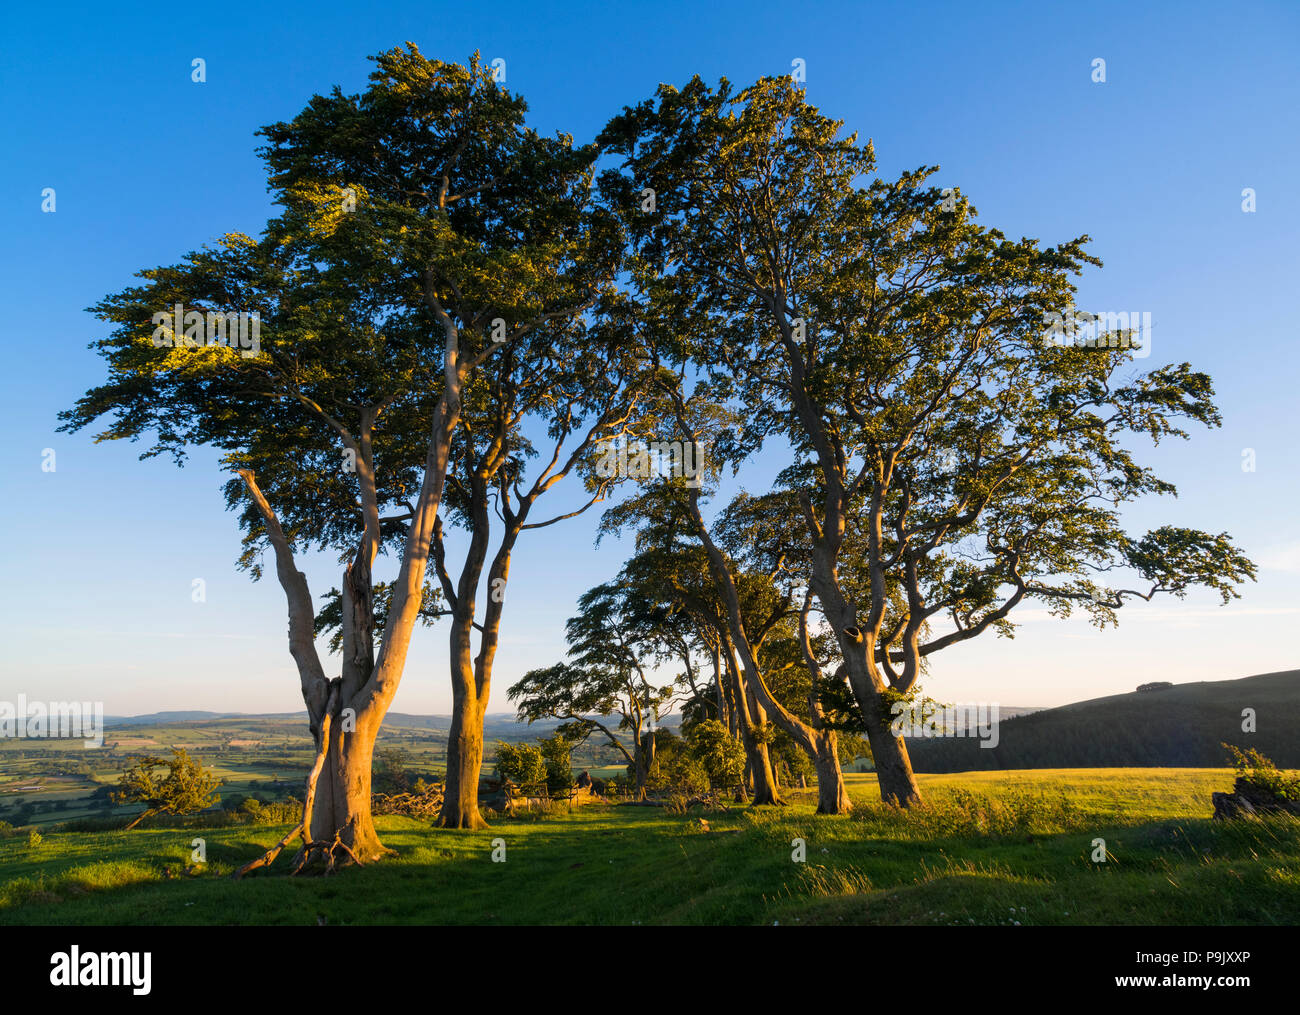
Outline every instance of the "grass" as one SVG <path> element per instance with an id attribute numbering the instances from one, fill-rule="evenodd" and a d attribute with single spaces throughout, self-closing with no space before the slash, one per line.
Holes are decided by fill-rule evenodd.
<path id="1" fill-rule="evenodd" d="M 812 794 L 795 794 L 789 807 L 672 815 L 662 808 L 593 805 L 576 811 L 496 820 L 486 832 L 432 830 L 425 822 L 390 816 L 376 819 L 382 838 L 399 856 L 329 878 L 286 878 L 287 855 L 270 872 L 236 883 L 223 876 L 279 838 L 288 829 L 271 826 L 94 833 L 46 833 L 41 844 L 30 847 L 25 833 L 0 839 L 0 923 L 7 924 L 501 924 L 1021 924 L 1293 924 L 1300 921 L 1300 822 L 1291 817 L 1226 824 L 1210 822 L 1210 792 L 1232 785 L 1228 769 L 1104 769 L 969 773 L 920 777 L 928 807 L 903 813 L 878 804 L 871 775 L 845 777 L 858 808 L 852 819 L 816 816 Z M 204 838 L 208 862 L 190 875 L 192 839 Z M 795 838 L 805 840 L 806 863 L 792 862 Z M 506 862 L 491 862 L 495 839 L 505 840 Z M 1106 863 L 1092 863 L 1096 839 L 1105 839 Z"/>

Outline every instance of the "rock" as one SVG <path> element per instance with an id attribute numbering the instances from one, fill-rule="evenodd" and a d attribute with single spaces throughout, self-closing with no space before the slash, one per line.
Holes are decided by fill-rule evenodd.
<path id="1" fill-rule="evenodd" d="M 1211 795 L 1214 808 L 1213 818 L 1217 820 L 1227 820 L 1240 817 L 1272 813 L 1289 813 L 1300 817 L 1300 801 L 1289 800 L 1276 796 L 1273 792 L 1242 777 L 1237 777 L 1231 794 L 1216 792 Z"/>

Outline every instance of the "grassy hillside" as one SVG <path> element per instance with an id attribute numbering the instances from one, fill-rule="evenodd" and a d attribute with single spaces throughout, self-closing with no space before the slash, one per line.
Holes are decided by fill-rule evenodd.
<path id="1" fill-rule="evenodd" d="M 208 830 L 156 829 L 94 834 L 52 833 L 33 846 L 24 834 L 0 839 L 0 924 L 450 924 L 957 924 L 961 925 L 1174 924 L 1294 924 L 1300 921 L 1300 822 L 1290 819 L 1219 824 L 1211 822 L 1209 794 L 1233 781 L 1229 769 L 1116 770 L 1044 771 L 921 777 L 931 808 L 908 815 L 879 806 L 872 776 L 848 777 L 859 812 L 851 819 L 815 816 L 810 794 L 777 809 L 734 808 L 705 814 L 675 815 L 662 808 L 596 805 L 544 818 L 497 819 L 486 832 L 453 832 L 397 816 L 378 819 L 381 836 L 400 856 L 328 879 L 283 877 L 287 856 L 269 874 L 234 883 L 222 876 L 278 839 L 285 829 L 247 826 Z M 193 876 L 186 874 L 195 835 L 205 838 L 209 863 Z M 806 842 L 806 863 L 792 861 L 792 839 Z M 506 842 L 506 862 L 491 862 L 494 838 Z M 1091 862 L 1098 838 L 1105 839 L 1106 863 Z"/>
<path id="2" fill-rule="evenodd" d="M 1220 741 L 1257 749 L 1283 767 L 1300 767 L 1300 671 L 1287 671 L 1232 680 L 1178 684 L 1168 688 L 1109 696 L 1001 720 L 999 746 L 983 749 L 976 738 L 908 739 L 908 748 L 917 772 L 952 772 L 991 769 L 1004 770 L 1038 768 L 1214 766 L 1226 763 Z M 1242 732 L 1242 711 L 1254 708 L 1257 733 Z"/>

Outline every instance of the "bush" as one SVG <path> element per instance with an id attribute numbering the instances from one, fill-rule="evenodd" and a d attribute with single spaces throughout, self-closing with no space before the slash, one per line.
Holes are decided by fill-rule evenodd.
<path id="1" fill-rule="evenodd" d="M 697 723 L 692 727 L 688 740 L 691 753 L 703 768 L 713 787 L 731 789 L 738 785 L 743 778 L 746 758 L 743 746 L 731 735 L 727 727 L 715 719 L 706 719 Z"/>
<path id="2" fill-rule="evenodd" d="M 156 814 L 184 815 L 208 807 L 214 802 L 217 779 L 202 770 L 199 760 L 191 760 L 185 749 L 174 749 L 170 760 L 144 755 L 123 773 L 112 799 L 116 804 L 144 804 L 145 810 L 128 827 L 133 827 L 146 817 Z M 166 776 L 160 776 L 157 769 L 166 769 Z"/>
<path id="3" fill-rule="evenodd" d="M 303 815 L 302 802 L 291 796 L 280 802 L 262 804 L 258 803 L 257 809 L 252 812 L 252 823 L 259 825 L 271 825 L 290 824 L 300 821 Z"/>
<path id="4" fill-rule="evenodd" d="M 70 820 L 52 827 L 51 831 L 82 833 L 98 833 L 108 831 L 116 831 L 122 828 L 122 817 L 112 817 L 94 818 L 86 817 Z"/>
<path id="5" fill-rule="evenodd" d="M 1248 749 L 1244 752 L 1232 745 L 1221 743 L 1228 751 L 1238 777 L 1258 787 L 1267 790 L 1280 799 L 1292 801 L 1300 800 L 1300 776 L 1289 776 L 1278 770 L 1273 761 L 1254 749 Z"/>
<path id="6" fill-rule="evenodd" d="M 567 794 L 574 784 L 571 766 L 571 742 L 558 733 L 549 738 L 539 739 L 539 748 L 545 764 L 545 778 L 548 792 L 553 795 L 558 794 Z"/>
<path id="7" fill-rule="evenodd" d="M 526 743 L 512 745 L 503 741 L 498 741 L 496 747 L 496 773 L 498 778 L 509 781 L 518 787 L 538 786 L 547 780 L 547 768 L 545 759 L 540 748 Z"/>
<path id="8" fill-rule="evenodd" d="M 684 741 L 667 730 L 655 730 L 655 757 L 647 777 L 647 788 L 655 791 L 687 796 L 704 793 L 710 789 L 709 776 L 703 765 L 692 755 Z"/>

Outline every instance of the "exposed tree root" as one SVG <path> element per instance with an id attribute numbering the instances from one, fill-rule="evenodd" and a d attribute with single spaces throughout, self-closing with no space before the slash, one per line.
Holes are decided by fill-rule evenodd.
<path id="1" fill-rule="evenodd" d="M 232 879 L 238 880 L 254 870 L 271 865 L 291 839 L 303 831 L 303 825 L 300 823 L 288 833 L 273 847 L 261 856 L 243 866 L 232 874 Z"/>

